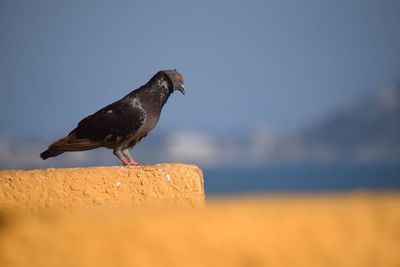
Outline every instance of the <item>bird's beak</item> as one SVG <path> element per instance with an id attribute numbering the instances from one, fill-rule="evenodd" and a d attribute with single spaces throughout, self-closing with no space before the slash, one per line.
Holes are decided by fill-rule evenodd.
<path id="1" fill-rule="evenodd" d="M 182 84 L 180 84 L 177 89 L 178 90 L 184 95 L 185 95 L 184 85 Z"/>

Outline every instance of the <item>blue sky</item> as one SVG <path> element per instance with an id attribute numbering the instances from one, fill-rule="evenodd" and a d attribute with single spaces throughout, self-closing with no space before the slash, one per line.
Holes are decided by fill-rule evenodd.
<path id="1" fill-rule="evenodd" d="M 147 1 L 4 1 L 0 1 L 0 136 L 27 137 L 60 137 L 73 129 L 79 120 L 121 97 L 146 82 L 160 69 L 177 68 L 185 77 L 187 95 L 173 94 L 165 108 L 158 129 L 163 130 L 188 130 L 214 133 L 246 130 L 261 127 L 276 129 L 294 129 L 319 118 L 365 94 L 371 94 L 383 87 L 395 85 L 400 82 L 400 1 Z"/>

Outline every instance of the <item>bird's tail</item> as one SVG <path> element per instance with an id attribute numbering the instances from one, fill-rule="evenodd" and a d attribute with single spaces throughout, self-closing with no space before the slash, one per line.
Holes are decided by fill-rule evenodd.
<path id="1" fill-rule="evenodd" d="M 57 156 L 65 152 L 63 151 L 55 151 L 48 149 L 47 150 L 41 153 L 40 156 L 43 160 L 46 160 L 48 158 Z"/>
<path id="2" fill-rule="evenodd" d="M 40 154 L 40 157 L 44 160 L 51 157 L 54 157 L 61 154 L 65 152 L 76 151 L 81 151 L 88 150 L 100 147 L 100 143 L 98 142 L 92 141 L 86 138 L 77 138 L 76 134 L 73 130 L 68 136 L 57 141 L 51 144 L 48 149 Z"/>

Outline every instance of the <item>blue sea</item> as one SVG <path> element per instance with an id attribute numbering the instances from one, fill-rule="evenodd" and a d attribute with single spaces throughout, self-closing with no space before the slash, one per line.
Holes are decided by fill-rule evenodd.
<path id="1" fill-rule="evenodd" d="M 400 191 L 400 165 L 300 165 L 278 166 L 255 168 L 226 168 L 204 169 L 205 191 L 208 196 L 242 195 L 268 193 L 306 193 L 358 191 Z"/>

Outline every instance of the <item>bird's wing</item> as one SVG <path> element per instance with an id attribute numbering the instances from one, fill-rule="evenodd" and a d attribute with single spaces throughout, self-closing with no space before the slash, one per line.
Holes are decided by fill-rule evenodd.
<path id="1" fill-rule="evenodd" d="M 78 139 L 88 139 L 97 142 L 114 142 L 118 137 L 122 138 L 129 134 L 135 133 L 143 124 L 146 118 L 146 111 L 139 105 L 135 105 L 128 101 L 118 101 L 105 107 L 93 114 L 80 121 L 77 128 L 73 131 L 76 135 Z"/>
<path id="2" fill-rule="evenodd" d="M 118 138 L 122 139 L 129 134 L 134 134 L 143 124 L 146 118 L 146 113 L 140 105 L 133 105 L 129 102 L 125 101 L 118 101 L 109 105 L 79 122 L 78 126 L 66 137 L 55 142 L 49 146 L 49 151 L 79 151 L 92 149 L 104 146 L 113 146 Z"/>

